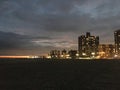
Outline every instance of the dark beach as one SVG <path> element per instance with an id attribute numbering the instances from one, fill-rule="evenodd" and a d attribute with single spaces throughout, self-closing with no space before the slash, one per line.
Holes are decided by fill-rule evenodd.
<path id="1" fill-rule="evenodd" d="M 35 59 L 0 59 L 0 90 L 120 90 L 120 60 L 61 60 Z"/>

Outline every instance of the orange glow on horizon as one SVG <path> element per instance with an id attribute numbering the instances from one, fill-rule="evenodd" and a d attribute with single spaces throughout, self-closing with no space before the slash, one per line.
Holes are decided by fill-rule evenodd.
<path id="1" fill-rule="evenodd" d="M 30 56 L 0 56 L 0 58 L 30 58 Z"/>

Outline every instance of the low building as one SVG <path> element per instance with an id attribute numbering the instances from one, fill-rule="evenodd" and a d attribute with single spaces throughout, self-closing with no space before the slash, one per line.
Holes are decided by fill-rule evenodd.
<path id="1" fill-rule="evenodd" d="M 71 59 L 76 59 L 77 57 L 77 50 L 70 50 L 68 53 Z"/>
<path id="2" fill-rule="evenodd" d="M 60 51 L 58 50 L 51 50 L 49 55 L 50 55 L 51 58 L 58 59 L 60 58 Z"/>
<path id="3" fill-rule="evenodd" d="M 115 53 L 115 45 L 111 44 L 100 44 L 98 48 L 99 52 L 99 56 L 102 58 L 110 58 L 114 57 Z"/>

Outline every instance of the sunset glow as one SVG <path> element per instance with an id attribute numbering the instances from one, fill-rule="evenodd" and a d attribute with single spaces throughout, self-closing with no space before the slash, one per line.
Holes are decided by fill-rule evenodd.
<path id="1" fill-rule="evenodd" d="M 0 56 L 0 58 L 30 58 L 30 56 Z"/>

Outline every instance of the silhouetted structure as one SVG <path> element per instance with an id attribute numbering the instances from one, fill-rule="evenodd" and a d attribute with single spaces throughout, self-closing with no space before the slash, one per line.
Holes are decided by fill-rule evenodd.
<path id="1" fill-rule="evenodd" d="M 96 56 L 98 53 L 98 49 L 99 41 L 99 37 L 97 36 L 98 37 L 94 36 L 91 36 L 89 31 L 88 33 L 87 31 L 86 36 L 84 35 L 80 35 L 82 36 L 78 37 L 78 49 L 80 58 L 82 56 L 89 56 L 87 57 Z"/>
<path id="2" fill-rule="evenodd" d="M 64 48 L 64 50 L 62 50 L 61 55 L 62 55 L 61 58 L 66 59 L 67 52 Z"/>
<path id="3" fill-rule="evenodd" d="M 120 54 L 120 30 L 118 30 L 114 32 L 115 45 L 115 54 Z"/>
<path id="4" fill-rule="evenodd" d="M 77 50 L 71 50 L 67 53 L 70 55 L 71 59 L 76 59 Z"/>
<path id="5" fill-rule="evenodd" d="M 50 54 L 51 58 L 54 58 L 59 59 L 60 57 L 60 51 L 58 50 L 52 50 L 51 52 L 50 50 Z"/>

